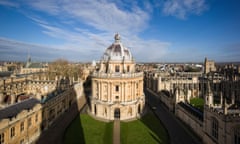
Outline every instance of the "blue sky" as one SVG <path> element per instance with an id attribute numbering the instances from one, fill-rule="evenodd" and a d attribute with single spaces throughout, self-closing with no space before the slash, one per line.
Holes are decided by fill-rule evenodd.
<path id="1" fill-rule="evenodd" d="M 134 57 L 137 62 L 201 62 L 207 57 L 216 61 L 240 61 L 240 0 L 148 0 L 150 1 L 114 0 L 70 0 L 72 1 L 61 0 L 0 0 L 0 60 L 18 60 L 25 61 L 29 52 L 33 61 L 50 61 L 59 58 L 63 58 L 72 61 L 85 61 L 99 60 L 103 54 L 106 48 L 114 42 L 113 38 L 115 33 L 119 33 L 123 44 L 130 49 Z"/>

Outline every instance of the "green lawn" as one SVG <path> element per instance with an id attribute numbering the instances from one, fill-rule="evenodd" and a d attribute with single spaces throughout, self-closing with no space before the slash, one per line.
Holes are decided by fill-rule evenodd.
<path id="1" fill-rule="evenodd" d="M 71 124 L 68 128 L 65 133 L 64 139 L 64 143 L 67 144 L 111 144 L 112 142 L 112 134 L 113 124 L 112 122 L 108 123 L 98 121 L 90 117 L 89 115 L 85 114 L 81 114 L 80 116 L 78 115 Z"/>
<path id="2" fill-rule="evenodd" d="M 65 133 L 64 139 L 64 143 L 67 144 L 112 144 L 113 139 L 112 138 L 113 123 L 111 122 L 108 123 L 95 120 L 88 115 L 86 114 L 80 114 L 82 115 L 76 117 L 68 128 Z M 168 144 L 169 142 L 168 135 L 164 128 L 162 126 L 158 119 L 151 113 L 144 115 L 141 120 L 137 120 L 130 122 L 121 122 L 121 144 Z"/>
<path id="3" fill-rule="evenodd" d="M 146 115 L 140 120 L 136 120 L 131 122 L 121 122 L 121 144 L 165 144 L 169 143 L 168 135 L 166 131 L 161 124 L 157 118 L 151 113 Z"/>
<path id="4" fill-rule="evenodd" d="M 204 99 L 200 98 L 194 98 L 190 99 L 190 104 L 195 107 L 201 110 L 202 111 L 203 111 L 204 103 Z"/>

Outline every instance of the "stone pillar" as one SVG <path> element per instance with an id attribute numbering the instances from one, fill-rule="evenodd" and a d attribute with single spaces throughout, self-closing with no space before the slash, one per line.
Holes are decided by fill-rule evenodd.
<path id="1" fill-rule="evenodd" d="M 220 93 L 220 101 L 221 107 L 223 104 L 223 95 L 221 91 Z"/>
<path id="2" fill-rule="evenodd" d="M 107 82 L 107 100 L 109 103 L 110 99 L 110 82 Z"/>
<path id="3" fill-rule="evenodd" d="M 120 91 L 121 89 L 120 94 L 119 98 L 120 96 L 120 102 L 123 102 L 124 100 L 124 86 L 122 85 L 124 85 L 122 81 L 120 84 Z"/>
<path id="4" fill-rule="evenodd" d="M 131 92 L 131 97 L 130 95 L 131 98 L 131 102 L 133 99 L 133 82 L 131 80 L 131 90 L 130 88 Z"/>
<path id="5" fill-rule="evenodd" d="M 126 82 L 124 82 L 123 85 L 123 96 L 124 100 L 122 101 L 126 102 Z"/>
<path id="6" fill-rule="evenodd" d="M 16 98 L 14 94 L 11 94 L 11 104 L 14 104 L 16 100 Z"/>
<path id="7" fill-rule="evenodd" d="M 4 97 L 3 93 L 0 93 L 0 104 L 3 103 Z"/>
<path id="8" fill-rule="evenodd" d="M 110 84 L 110 94 L 109 92 L 110 96 L 110 100 L 112 103 L 113 98 L 112 100 L 112 81 Z"/>
<path id="9" fill-rule="evenodd" d="M 97 82 L 92 80 L 91 88 L 92 90 L 92 97 L 93 99 L 96 95 L 95 87 L 96 83 Z"/>
<path id="10" fill-rule="evenodd" d="M 97 99 L 102 100 L 102 81 L 99 81 L 99 98 Z"/>

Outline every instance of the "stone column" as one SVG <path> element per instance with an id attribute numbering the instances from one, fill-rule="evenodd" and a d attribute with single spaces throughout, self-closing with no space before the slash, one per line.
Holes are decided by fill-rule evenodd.
<path id="1" fill-rule="evenodd" d="M 109 103 L 110 99 L 110 82 L 107 82 L 107 100 Z"/>
<path id="2" fill-rule="evenodd" d="M 123 82 L 121 82 L 120 85 L 120 96 L 119 96 L 120 98 L 120 102 L 123 102 L 124 100 L 124 91 Z"/>
<path id="3" fill-rule="evenodd" d="M 109 92 L 110 96 L 110 100 L 112 103 L 112 81 L 110 84 L 110 94 Z"/>
<path id="4" fill-rule="evenodd" d="M 133 82 L 131 80 L 131 102 L 133 99 Z"/>
<path id="5" fill-rule="evenodd" d="M 99 81 L 99 100 L 102 100 L 102 81 Z"/>
<path id="6" fill-rule="evenodd" d="M 126 82 L 124 82 L 123 85 L 123 100 L 125 103 L 126 99 Z"/>

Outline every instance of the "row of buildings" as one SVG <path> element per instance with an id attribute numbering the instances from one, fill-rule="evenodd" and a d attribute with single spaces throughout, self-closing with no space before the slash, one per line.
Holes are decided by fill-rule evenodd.
<path id="1" fill-rule="evenodd" d="M 213 60 L 205 59 L 203 72 L 181 72 L 171 73 L 167 71 L 154 70 L 150 71 L 145 71 L 145 75 L 144 79 L 146 88 L 153 92 L 165 106 L 187 125 L 201 138 L 203 143 L 212 144 L 240 144 L 240 75 L 239 66 L 233 65 L 216 66 Z M 192 98 L 199 98 L 204 100 L 203 109 L 199 109 L 189 103 Z"/>
<path id="2" fill-rule="evenodd" d="M 22 144 L 29 143 L 35 143 L 43 132 L 47 130 L 63 113 L 67 112 L 70 107 L 74 104 L 78 104 L 79 108 L 83 106 L 78 103 L 84 100 L 82 82 L 80 79 L 77 81 L 73 81 L 69 78 L 65 78 L 60 76 L 56 76 L 56 78 L 51 80 L 48 78 L 47 73 L 31 72 L 31 74 L 20 75 L 9 77 L 0 78 L 0 144 L 4 144 L 6 143 L 13 144 L 18 143 Z"/>

